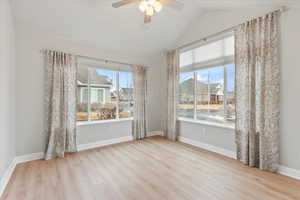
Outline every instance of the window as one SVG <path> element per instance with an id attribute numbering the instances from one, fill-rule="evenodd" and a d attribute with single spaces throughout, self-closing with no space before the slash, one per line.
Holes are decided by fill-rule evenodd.
<path id="1" fill-rule="evenodd" d="M 180 74 L 180 78 L 179 97 L 179 106 L 177 110 L 177 114 L 179 117 L 192 118 L 193 118 L 194 114 L 194 92 L 195 86 L 194 77 L 194 73 L 192 72 L 185 72 Z"/>
<path id="2" fill-rule="evenodd" d="M 77 79 L 77 121 L 86 121 L 107 120 L 112 119 L 127 118 L 132 116 L 133 102 L 133 83 L 132 72 L 126 72 L 90 67 L 84 65 L 80 65 L 78 70 Z"/>
<path id="3" fill-rule="evenodd" d="M 91 103 L 104 102 L 104 96 L 105 90 L 102 88 L 91 88 Z M 82 87 L 81 90 L 81 97 L 80 99 L 81 103 L 84 102 L 88 102 L 89 94 L 88 94 L 89 89 L 85 87 Z"/>
<path id="4" fill-rule="evenodd" d="M 129 72 L 120 72 L 119 75 L 119 117 L 122 118 L 132 117 L 133 115 L 133 74 Z"/>
<path id="5" fill-rule="evenodd" d="M 234 83 L 235 76 L 234 53 L 234 36 L 229 36 L 206 44 L 181 53 L 180 56 L 180 68 L 181 70 L 179 82 L 179 102 L 177 112 L 178 117 L 190 118 L 196 120 L 201 120 L 225 123 L 234 123 L 235 117 L 235 92 Z"/>

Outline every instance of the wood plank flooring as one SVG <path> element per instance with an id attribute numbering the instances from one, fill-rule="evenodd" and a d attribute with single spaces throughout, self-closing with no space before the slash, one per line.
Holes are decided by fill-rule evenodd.
<path id="1" fill-rule="evenodd" d="M 248 167 L 235 160 L 178 142 L 173 142 L 160 137 L 153 137 L 142 140 L 113 145 L 68 155 L 65 159 L 55 159 L 48 161 L 39 160 L 18 165 L 3 195 L 1 200 L 180 200 L 288 200 L 300 200 L 300 181 L 277 174 L 267 172 Z"/>

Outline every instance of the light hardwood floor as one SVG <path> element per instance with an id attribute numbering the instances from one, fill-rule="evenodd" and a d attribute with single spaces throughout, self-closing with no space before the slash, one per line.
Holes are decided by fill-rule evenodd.
<path id="1" fill-rule="evenodd" d="M 108 146 L 69 155 L 64 159 L 56 159 L 48 161 L 39 160 L 18 165 L 1 200 L 95 200 L 125 200 L 129 199 L 144 200 L 175 200 L 179 199 L 212 200 L 300 200 L 300 181 L 280 175 L 267 172 L 247 167 L 235 160 L 203 150 L 178 142 L 172 142 L 160 137 L 153 137 L 147 139 Z"/>

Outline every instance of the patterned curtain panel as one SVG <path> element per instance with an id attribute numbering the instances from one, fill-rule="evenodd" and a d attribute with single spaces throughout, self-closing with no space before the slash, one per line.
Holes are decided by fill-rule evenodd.
<path id="1" fill-rule="evenodd" d="M 278 22 L 280 13 L 276 11 L 263 17 L 258 18 L 241 25 L 235 32 L 236 58 L 236 130 L 237 158 L 247 165 L 274 172 L 277 171 L 279 160 L 279 111 L 280 87 L 279 44 L 279 31 Z"/>
<path id="2" fill-rule="evenodd" d="M 179 72 L 179 54 L 178 50 L 174 50 L 172 51 L 167 53 L 167 59 L 168 79 L 168 94 L 167 102 L 168 100 L 167 126 L 166 134 L 167 138 L 173 140 L 177 140 L 177 136 L 178 132 L 177 130 L 176 115 L 177 103 L 178 97 L 177 99 L 178 92 Z"/>
<path id="3" fill-rule="evenodd" d="M 133 117 L 134 115 L 133 128 L 133 135 L 134 139 L 141 139 L 146 137 L 147 135 L 147 111 L 146 113 L 147 105 L 147 77 L 146 68 L 141 66 L 138 66 L 134 67 L 134 102 L 134 110 Z"/>
<path id="4" fill-rule="evenodd" d="M 76 58 L 71 55 L 65 53 L 52 51 L 45 51 L 46 69 L 46 93 L 45 91 L 46 99 L 46 132 L 48 136 L 48 140 L 45 159 L 50 159 L 56 157 L 64 157 L 65 153 L 77 151 L 76 136 L 76 83 L 77 63 Z"/>

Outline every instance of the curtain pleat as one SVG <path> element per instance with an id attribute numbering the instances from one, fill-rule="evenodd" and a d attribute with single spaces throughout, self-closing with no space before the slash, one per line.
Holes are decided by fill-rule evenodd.
<path id="1" fill-rule="evenodd" d="M 167 111 L 167 126 L 166 135 L 168 139 L 173 140 L 177 140 L 178 134 L 178 129 L 176 113 L 177 108 L 178 94 L 179 74 L 179 54 L 178 50 L 174 50 L 172 51 L 167 53 L 167 63 L 168 77 L 167 81 L 168 81 L 167 102 L 168 106 Z"/>
<path id="2" fill-rule="evenodd" d="M 133 138 L 136 139 L 142 139 L 146 137 L 147 135 L 147 72 L 145 67 L 141 66 L 137 66 L 135 67 L 134 68 L 134 74 L 133 78 L 134 86 L 134 107 L 133 118 L 134 116 L 133 125 Z"/>
<path id="3" fill-rule="evenodd" d="M 57 157 L 64 157 L 65 153 L 75 152 L 77 151 L 76 130 L 76 86 L 77 62 L 74 56 L 62 52 L 50 51 L 45 52 L 46 79 L 45 102 L 45 122 L 45 131 L 47 135 L 47 145 L 45 159 L 49 159 Z"/>
<path id="4" fill-rule="evenodd" d="M 277 171 L 279 162 L 279 135 L 280 83 L 279 48 L 279 29 L 278 31 L 279 12 L 277 11 L 243 24 L 235 31 L 235 47 L 236 81 L 236 132 L 237 158 L 249 166 L 271 171 Z"/>

